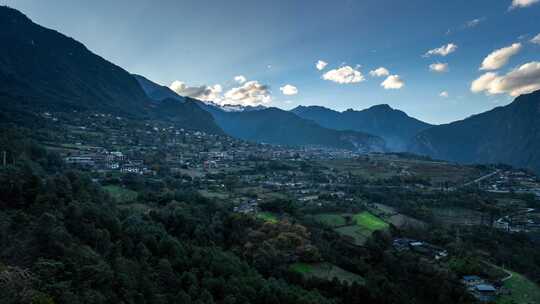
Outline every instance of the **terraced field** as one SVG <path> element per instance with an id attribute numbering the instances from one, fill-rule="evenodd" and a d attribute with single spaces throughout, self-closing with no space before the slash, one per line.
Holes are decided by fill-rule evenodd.
<path id="1" fill-rule="evenodd" d="M 360 246 L 364 244 L 374 231 L 388 229 L 389 224 L 378 217 L 369 212 L 365 211 L 357 214 L 347 214 L 333 213 L 317 214 L 313 216 L 315 220 L 334 228 L 336 232 L 343 236 L 353 244 Z"/>

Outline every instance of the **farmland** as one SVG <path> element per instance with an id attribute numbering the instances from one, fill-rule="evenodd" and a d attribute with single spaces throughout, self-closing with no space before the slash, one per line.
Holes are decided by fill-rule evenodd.
<path id="1" fill-rule="evenodd" d="M 314 216 L 314 219 L 319 222 L 331 227 L 339 234 L 347 239 L 352 243 L 359 246 L 364 244 L 374 231 L 388 229 L 389 224 L 369 212 L 365 211 L 357 214 L 344 214 L 332 213 L 318 214 Z"/>

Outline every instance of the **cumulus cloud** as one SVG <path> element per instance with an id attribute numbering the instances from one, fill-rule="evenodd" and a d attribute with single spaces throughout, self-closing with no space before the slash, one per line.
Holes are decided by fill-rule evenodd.
<path id="1" fill-rule="evenodd" d="M 220 104 L 230 104 L 248 106 L 255 106 L 264 104 L 268 103 L 272 100 L 269 88 L 267 85 L 261 84 L 257 81 L 246 81 L 242 86 L 230 89 L 224 95 L 223 101 L 222 99 Z"/>
<path id="2" fill-rule="evenodd" d="M 496 50 L 490 54 L 483 60 L 480 70 L 495 70 L 500 68 L 506 64 L 510 58 L 512 56 L 516 54 L 520 51 L 521 47 L 521 43 L 515 43 L 510 46 L 506 47 Z"/>
<path id="3" fill-rule="evenodd" d="M 298 94 L 298 90 L 295 86 L 288 84 L 280 88 L 280 92 L 281 91 L 283 95 L 294 95 Z"/>
<path id="4" fill-rule="evenodd" d="M 373 77 L 379 77 L 388 76 L 390 74 L 389 70 L 383 67 L 380 67 L 376 69 L 369 72 L 369 74 Z"/>
<path id="5" fill-rule="evenodd" d="M 510 8 L 510 9 L 527 7 L 532 5 L 540 1 L 540 0 L 513 0 L 511 5 Z"/>
<path id="6" fill-rule="evenodd" d="M 428 57 L 436 55 L 442 56 L 446 56 L 456 51 L 458 47 L 457 45 L 453 43 L 450 43 L 434 49 L 427 51 L 424 55 L 424 57 Z"/>
<path id="7" fill-rule="evenodd" d="M 449 93 L 446 91 L 442 91 L 439 95 L 440 97 L 447 98 L 449 97 Z"/>
<path id="8" fill-rule="evenodd" d="M 211 86 L 204 85 L 198 86 L 189 86 L 183 82 L 176 80 L 170 85 L 170 89 L 182 96 L 185 96 L 205 101 L 212 101 L 220 98 L 220 95 L 222 91 L 222 87 L 218 84 Z"/>
<path id="9" fill-rule="evenodd" d="M 331 70 L 323 74 L 322 78 L 326 80 L 332 81 L 337 83 L 344 84 L 358 83 L 364 81 L 365 79 L 361 72 L 355 69 L 350 66 L 343 66 L 343 67 L 336 69 Z"/>
<path id="10" fill-rule="evenodd" d="M 516 96 L 532 92 L 540 89 L 540 62 L 529 62 L 517 68 L 502 76 L 494 72 L 489 72 L 484 74 L 472 82 L 471 87 L 471 92 L 478 93 L 483 92 L 487 95 L 502 94 L 508 94 L 512 96 Z"/>
<path id="11" fill-rule="evenodd" d="M 443 73 L 448 71 L 448 63 L 443 63 L 437 62 L 439 63 L 434 63 L 429 65 L 429 69 L 432 71 L 440 73 Z"/>
<path id="12" fill-rule="evenodd" d="M 387 77 L 381 84 L 382 87 L 387 90 L 390 89 L 401 89 L 405 84 L 403 80 L 401 79 L 399 75 L 391 75 Z"/>
<path id="13" fill-rule="evenodd" d="M 321 60 L 317 60 L 319 61 L 316 64 L 316 68 L 320 71 L 324 69 L 325 69 L 328 64 L 327 62 Z"/>
<path id="14" fill-rule="evenodd" d="M 530 42 L 540 45 L 540 33 L 538 34 L 533 38 L 530 41 Z"/>
<path id="15" fill-rule="evenodd" d="M 246 77 L 242 75 L 237 75 L 239 76 L 235 76 L 234 79 L 237 83 L 242 84 L 246 82 L 247 81 Z"/>

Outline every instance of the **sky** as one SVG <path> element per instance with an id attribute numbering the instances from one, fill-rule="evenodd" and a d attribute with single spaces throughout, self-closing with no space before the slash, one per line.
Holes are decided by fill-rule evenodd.
<path id="1" fill-rule="evenodd" d="M 20 10 L 35 22 L 79 40 L 95 53 L 131 72 L 142 75 L 160 84 L 169 86 L 181 94 L 225 104 L 262 105 L 290 109 L 300 105 L 318 105 L 341 111 L 349 109 L 361 110 L 377 104 L 388 104 L 426 122 L 438 124 L 451 122 L 509 103 L 518 95 L 540 88 L 540 0 L 273 0 L 269 1 L 245 0 L 115 0 L 0 0 L 0 3 Z"/>

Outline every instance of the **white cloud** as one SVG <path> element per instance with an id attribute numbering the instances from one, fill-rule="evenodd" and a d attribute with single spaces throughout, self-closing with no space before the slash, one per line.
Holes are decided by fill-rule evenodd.
<path id="1" fill-rule="evenodd" d="M 316 68 L 320 71 L 324 69 L 325 69 L 328 64 L 327 62 L 321 60 L 317 60 L 319 61 L 316 64 Z"/>
<path id="2" fill-rule="evenodd" d="M 442 47 L 437 48 L 427 51 L 424 55 L 424 57 L 428 57 L 434 55 L 446 56 L 456 51 L 458 47 L 456 44 L 450 43 L 449 44 L 441 46 Z"/>
<path id="3" fill-rule="evenodd" d="M 280 88 L 280 92 L 281 91 L 283 95 L 294 95 L 298 94 L 298 88 L 292 85 L 288 84 Z"/>
<path id="4" fill-rule="evenodd" d="M 376 69 L 369 72 L 369 74 L 373 77 L 377 77 L 388 76 L 390 74 L 389 70 L 383 67 L 380 67 Z"/>
<path id="5" fill-rule="evenodd" d="M 242 75 L 237 75 L 239 76 L 235 76 L 234 79 L 237 83 L 242 84 L 246 82 L 247 81 L 246 77 Z"/>
<path id="6" fill-rule="evenodd" d="M 540 46 L 540 33 L 538 34 L 533 38 L 529 41 L 536 44 L 539 44 Z"/>
<path id="7" fill-rule="evenodd" d="M 267 85 L 260 84 L 258 81 L 247 81 L 242 86 L 230 89 L 224 94 L 224 98 L 219 102 L 222 104 L 228 104 L 248 106 L 255 106 L 264 104 L 268 103 L 272 100 L 269 88 Z"/>
<path id="8" fill-rule="evenodd" d="M 516 96 L 532 92 L 540 89 L 540 62 L 529 62 L 511 71 L 505 75 L 501 76 L 494 72 L 489 72 L 484 74 L 472 82 L 471 87 L 471 91 L 475 93 L 483 92 L 487 95 L 502 94 L 508 94 L 512 96 Z"/>
<path id="9" fill-rule="evenodd" d="M 365 79 L 361 72 L 355 69 L 350 66 L 343 66 L 343 67 L 336 69 L 331 70 L 323 74 L 322 78 L 326 80 L 332 81 L 337 83 L 344 84 L 358 83 L 364 81 Z"/>
<path id="10" fill-rule="evenodd" d="M 443 63 L 437 62 L 439 63 L 434 63 L 430 65 L 429 66 L 430 70 L 436 72 L 443 73 L 448 71 L 448 63 Z"/>
<path id="11" fill-rule="evenodd" d="M 526 7 L 530 6 L 540 1 L 540 0 L 513 0 L 511 5 L 510 8 L 510 9 Z"/>
<path id="12" fill-rule="evenodd" d="M 446 91 L 442 91 L 439 95 L 440 97 L 447 98 L 449 97 L 449 93 Z"/>
<path id="13" fill-rule="evenodd" d="M 477 18 L 469 21 L 465 23 L 464 27 L 467 28 L 471 28 L 475 27 L 485 20 L 487 18 L 483 17 L 481 18 Z"/>
<path id="14" fill-rule="evenodd" d="M 510 46 L 499 49 L 494 51 L 485 58 L 482 63 L 480 70 L 495 70 L 500 68 L 506 64 L 510 58 L 512 56 L 516 54 L 520 51 L 521 47 L 521 43 L 515 43 Z"/>
<path id="15" fill-rule="evenodd" d="M 185 96 L 205 101 L 213 101 L 219 99 L 222 91 L 222 87 L 218 84 L 211 86 L 204 85 L 200 86 L 189 86 L 183 82 L 176 80 L 170 85 L 170 89 L 182 96 Z"/>
<path id="16" fill-rule="evenodd" d="M 405 84 L 403 80 L 401 79 L 399 75 L 389 75 L 381 84 L 381 86 L 385 89 L 401 89 Z"/>

